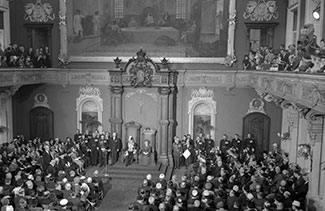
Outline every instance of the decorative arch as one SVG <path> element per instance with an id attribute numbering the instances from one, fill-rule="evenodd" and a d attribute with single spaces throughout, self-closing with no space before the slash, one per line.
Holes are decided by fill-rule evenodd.
<path id="1" fill-rule="evenodd" d="M 103 99 L 100 97 L 101 93 L 99 89 L 93 86 L 86 86 L 84 87 L 80 87 L 79 92 L 79 96 L 76 101 L 77 121 L 77 127 L 80 131 L 85 132 L 82 124 L 80 123 L 83 118 L 85 115 L 89 115 L 94 118 L 101 123 L 102 123 L 103 103 Z M 101 132 L 102 128 L 100 125 L 97 129 Z"/>
<path id="2" fill-rule="evenodd" d="M 29 117 L 30 125 L 30 138 L 40 137 L 43 140 L 48 140 L 54 138 L 54 114 L 49 105 L 47 96 L 43 93 L 39 93 L 34 96 L 34 105 L 32 109 L 30 111 L 30 119 Z"/>
<path id="3" fill-rule="evenodd" d="M 209 133 L 213 139 L 215 138 L 216 118 L 217 112 L 216 101 L 212 98 L 214 98 L 214 94 L 212 90 L 208 90 L 206 87 L 202 87 L 197 90 L 193 90 L 191 94 L 191 99 L 188 104 L 189 126 L 189 133 L 193 136 L 195 135 L 197 131 L 195 131 L 195 124 L 199 121 L 206 126 L 208 126 L 204 128 L 209 128 Z"/>

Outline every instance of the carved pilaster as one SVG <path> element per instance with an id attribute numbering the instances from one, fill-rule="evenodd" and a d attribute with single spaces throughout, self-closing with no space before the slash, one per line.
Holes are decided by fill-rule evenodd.
<path id="1" fill-rule="evenodd" d="M 323 134 L 323 130 L 324 118 L 325 114 L 321 114 L 316 112 L 310 111 L 306 116 L 307 121 L 308 119 L 308 132 L 313 145 L 316 142 L 321 142 Z"/>
<path id="2" fill-rule="evenodd" d="M 109 121 L 111 124 L 111 131 L 114 132 L 114 131 L 118 133 L 121 138 L 122 136 L 122 125 L 123 121 L 122 116 L 122 95 L 124 90 L 123 87 L 113 86 L 110 88 L 111 92 L 111 117 L 109 120 Z"/>
<path id="3" fill-rule="evenodd" d="M 168 157 L 169 165 L 172 166 L 173 164 L 172 148 L 172 144 L 173 138 L 175 134 L 175 109 L 176 109 L 175 105 L 175 101 L 177 89 L 175 87 L 171 87 L 170 89 L 169 100 L 169 115 L 168 119 L 169 123 L 168 128 L 168 147 L 167 145 L 168 151 Z"/>
<path id="4" fill-rule="evenodd" d="M 167 87 L 159 87 L 158 90 L 159 95 L 169 95 L 171 91 L 171 88 Z"/>
<path id="5" fill-rule="evenodd" d="M 116 95 L 120 95 L 124 92 L 124 88 L 119 86 L 111 86 L 110 90 L 111 88 L 111 93 Z"/>
<path id="6" fill-rule="evenodd" d="M 310 139 L 311 147 L 311 155 L 312 153 L 311 160 L 311 172 L 310 179 L 312 182 L 309 189 L 311 195 L 313 196 L 317 196 L 320 183 L 320 179 L 319 174 L 320 176 L 321 157 L 322 151 L 321 153 L 322 147 L 323 134 L 324 122 L 324 113 L 321 114 L 313 111 L 310 111 L 306 116 L 307 121 L 308 119 L 308 124 L 307 128 Z"/>
<path id="7" fill-rule="evenodd" d="M 158 113 L 159 115 L 158 142 L 160 145 L 159 150 L 160 148 L 160 154 L 159 152 L 161 162 L 166 165 L 169 163 L 168 158 L 168 135 L 169 115 L 169 107 L 170 109 L 169 100 L 169 95 L 171 91 L 172 90 L 168 87 L 159 87 L 158 90 L 159 95 L 158 98 L 158 107 L 159 105 Z"/>
<path id="8" fill-rule="evenodd" d="M 64 69 L 70 62 L 70 56 L 69 58 L 68 54 L 67 45 L 68 47 L 67 38 L 67 15 L 66 17 L 67 9 L 67 4 L 66 0 L 60 0 L 59 3 L 60 8 L 59 13 L 59 20 L 60 38 L 60 54 L 58 55 L 59 65 L 60 67 L 61 65 Z"/>

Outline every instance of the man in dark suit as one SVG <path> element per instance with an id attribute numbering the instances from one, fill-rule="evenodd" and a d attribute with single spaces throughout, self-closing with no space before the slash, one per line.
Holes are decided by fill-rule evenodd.
<path id="1" fill-rule="evenodd" d="M 80 139 L 82 134 L 81 134 L 79 129 L 76 129 L 76 133 L 74 135 L 74 140 L 75 142 Z"/>
<path id="2" fill-rule="evenodd" d="M 42 155 L 42 167 L 44 172 L 46 172 L 50 162 L 52 159 L 52 157 L 50 153 L 49 143 L 46 142 L 43 147 L 44 149 Z"/>
<path id="3" fill-rule="evenodd" d="M 233 140 L 232 138 L 232 143 L 231 143 L 232 145 L 235 149 L 237 154 L 240 154 L 242 152 L 243 148 L 243 143 L 241 139 L 240 139 L 238 134 L 235 134 Z"/>
<path id="4" fill-rule="evenodd" d="M 231 147 L 231 143 L 228 139 L 228 137 L 225 133 L 220 141 L 220 144 L 219 145 L 221 153 L 222 161 L 224 161 L 225 163 L 227 156 L 227 152 Z"/>
<path id="5" fill-rule="evenodd" d="M 109 141 L 110 157 L 111 161 L 111 165 L 113 165 L 118 161 L 120 152 L 122 149 L 122 142 L 120 138 L 119 139 L 116 132 L 113 132 L 112 136 Z"/>
<path id="6" fill-rule="evenodd" d="M 247 137 L 244 142 L 244 148 L 249 150 L 250 153 L 255 153 L 256 149 L 256 142 L 252 135 L 253 134 L 248 133 L 247 136 Z"/>
<path id="7" fill-rule="evenodd" d="M 210 153 L 210 152 L 215 146 L 214 140 L 210 138 L 212 137 L 210 136 L 212 135 L 208 134 L 206 136 L 205 142 L 206 150 L 207 154 Z"/>
<path id="8" fill-rule="evenodd" d="M 297 168 L 294 172 L 294 177 L 295 175 L 296 180 L 293 185 L 294 198 L 300 202 L 301 203 L 301 207 L 304 207 L 307 193 L 308 193 L 309 186 L 308 181 L 306 178 L 305 180 L 300 170 L 298 169 Z M 306 176 L 308 175 L 303 175 Z"/>
<path id="9" fill-rule="evenodd" d="M 91 151 L 90 152 L 90 156 L 91 164 L 94 166 L 98 165 L 99 151 L 99 141 L 97 137 L 95 136 L 93 136 L 93 137 L 89 139 L 89 146 L 91 147 L 89 147 Z"/>

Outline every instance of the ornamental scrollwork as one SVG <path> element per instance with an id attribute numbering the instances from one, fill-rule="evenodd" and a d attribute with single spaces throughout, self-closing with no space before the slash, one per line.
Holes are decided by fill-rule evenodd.
<path id="1" fill-rule="evenodd" d="M 205 87 L 201 87 L 197 90 L 193 90 L 191 94 L 191 97 L 194 98 L 213 98 L 214 96 L 214 94 L 212 90 L 209 90 Z"/>
<path id="2" fill-rule="evenodd" d="M 82 96 L 100 96 L 101 94 L 100 90 L 98 90 L 100 89 L 96 87 L 89 85 L 91 86 L 80 87 L 79 91 L 79 95 Z"/>
<path id="3" fill-rule="evenodd" d="M 59 12 L 59 26 L 66 26 L 67 20 L 67 18 L 65 14 L 61 14 L 63 13 L 60 11 Z"/>
<path id="4" fill-rule="evenodd" d="M 158 68 L 156 64 L 150 59 L 142 49 L 139 49 L 141 50 L 137 52 L 137 57 L 135 58 L 131 58 L 127 64 L 125 68 L 125 69 L 128 73 L 130 77 L 130 80 L 131 86 L 136 87 L 140 87 L 145 86 L 150 87 L 152 84 L 152 78 L 154 73 Z"/>
<path id="5" fill-rule="evenodd" d="M 232 13 L 234 14 L 229 14 L 229 20 L 228 18 L 229 25 L 235 25 L 237 22 L 237 11 L 236 10 Z"/>
<path id="6" fill-rule="evenodd" d="M 33 22 L 41 22 L 45 23 L 52 19 L 52 22 L 55 18 L 55 14 L 53 13 L 53 9 L 51 4 L 49 3 L 42 3 L 41 0 L 37 0 L 35 4 L 33 3 L 27 3 L 25 6 L 25 12 L 24 19 Z"/>
<path id="7" fill-rule="evenodd" d="M 253 21 L 269 21 L 273 18 L 274 19 L 278 19 L 279 16 L 278 11 L 278 7 L 276 1 L 272 0 L 271 1 L 261 0 L 256 1 L 252 0 L 251 0 L 247 2 L 246 8 L 243 17 L 246 19 L 250 18 Z"/>

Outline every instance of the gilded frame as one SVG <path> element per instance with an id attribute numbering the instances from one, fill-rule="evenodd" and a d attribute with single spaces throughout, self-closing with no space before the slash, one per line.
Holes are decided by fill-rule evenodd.
<path id="1" fill-rule="evenodd" d="M 237 18 L 236 9 L 236 0 L 229 0 L 229 7 L 228 28 L 227 51 L 227 55 L 224 59 L 224 57 L 176 57 L 168 58 L 170 63 L 204 63 L 219 64 L 223 64 L 227 66 L 233 66 L 237 59 L 235 55 L 235 48 L 234 44 L 235 38 L 235 30 Z M 105 56 L 77 56 L 69 55 L 68 49 L 67 28 L 67 0 L 60 0 L 59 22 L 60 34 L 60 53 L 58 57 L 60 63 L 64 66 L 71 62 L 83 62 L 87 63 L 98 62 L 112 62 L 117 57 Z M 156 57 L 153 57 L 152 60 L 159 63 L 162 58 Z M 128 61 L 129 57 L 122 57 L 118 56 L 124 61 Z"/>

